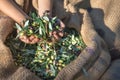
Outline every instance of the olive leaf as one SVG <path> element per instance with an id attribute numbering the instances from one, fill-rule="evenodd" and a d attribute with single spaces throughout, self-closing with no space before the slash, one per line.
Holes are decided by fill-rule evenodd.
<path id="1" fill-rule="evenodd" d="M 52 31 L 53 30 L 52 25 L 51 21 L 50 23 L 49 21 L 49 30 Z"/>
<path id="2" fill-rule="evenodd" d="M 23 30 L 19 24 L 15 23 L 15 25 L 17 29 L 17 30 L 22 31 Z"/>
<path id="3" fill-rule="evenodd" d="M 42 35 L 42 29 L 43 28 L 39 27 L 39 34 Z"/>
<path id="4" fill-rule="evenodd" d="M 27 20 L 24 25 L 24 27 L 28 27 L 29 25 L 29 20 Z"/>
<path id="5" fill-rule="evenodd" d="M 46 16 L 41 17 L 45 20 L 49 22 L 49 18 Z"/>

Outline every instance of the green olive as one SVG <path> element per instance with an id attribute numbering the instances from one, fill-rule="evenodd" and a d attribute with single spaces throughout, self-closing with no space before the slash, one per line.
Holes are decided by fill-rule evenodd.
<path id="1" fill-rule="evenodd" d="M 33 34 L 33 32 L 30 28 L 29 30 L 29 33 L 32 34 Z"/>
<path id="2" fill-rule="evenodd" d="M 33 21 L 32 26 L 35 26 L 35 22 L 34 23 Z"/>
<path id="3" fill-rule="evenodd" d="M 60 67 L 58 67 L 59 72 L 61 70 L 63 69 Z"/>
<path id="4" fill-rule="evenodd" d="M 49 63 L 52 64 L 53 62 L 54 61 L 50 60 Z"/>
<path id="5" fill-rule="evenodd" d="M 54 76 L 54 74 L 50 73 L 50 76 Z"/>
<path id="6" fill-rule="evenodd" d="M 57 62 L 62 63 L 63 63 L 63 60 L 60 60 Z"/>
<path id="7" fill-rule="evenodd" d="M 49 67 L 50 66 L 46 65 L 46 69 L 49 69 Z"/>
<path id="8" fill-rule="evenodd" d="M 45 55 L 48 56 L 49 54 L 50 53 L 46 52 Z"/>
<path id="9" fill-rule="evenodd" d="M 59 63 L 57 64 L 60 66 L 63 64 Z"/>
<path id="10" fill-rule="evenodd" d="M 32 26 L 37 27 L 35 26 L 40 25 L 36 22 L 34 22 L 33 21 Z"/>
<path id="11" fill-rule="evenodd" d="M 51 56 L 51 59 L 54 60 L 56 58 L 53 56 Z"/>
<path id="12" fill-rule="evenodd" d="M 44 59 L 46 57 L 44 55 L 40 58 Z"/>
<path id="13" fill-rule="evenodd" d="M 44 20 L 42 21 L 45 23 L 48 21 Z"/>
<path id="14" fill-rule="evenodd" d="M 44 61 L 40 60 L 38 61 L 41 63 Z"/>
<path id="15" fill-rule="evenodd" d="M 22 36 L 24 35 L 24 32 L 20 32 L 19 35 Z"/>
<path id="16" fill-rule="evenodd" d="M 51 60 L 49 59 L 51 58 L 47 58 L 47 61 Z"/>
<path id="17" fill-rule="evenodd" d="M 60 65 L 63 67 L 65 67 L 65 64 Z"/>

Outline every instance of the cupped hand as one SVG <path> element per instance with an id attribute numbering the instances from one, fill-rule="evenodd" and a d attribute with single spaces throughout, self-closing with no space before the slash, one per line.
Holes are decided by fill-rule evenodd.
<path id="1" fill-rule="evenodd" d="M 27 37 L 24 33 L 23 35 L 20 35 L 19 38 L 22 42 L 29 44 L 34 44 L 40 41 L 40 39 L 34 35 L 28 36 Z M 16 32 L 19 34 L 19 31 Z"/>
<path id="2" fill-rule="evenodd" d="M 64 34 L 65 25 L 59 18 L 58 21 L 60 25 L 60 26 L 59 30 L 56 30 L 52 31 L 51 35 L 57 40 L 59 40 L 62 36 L 63 38 Z"/>
<path id="3" fill-rule="evenodd" d="M 34 44 L 38 42 L 39 42 L 40 38 L 39 40 L 36 36 L 32 35 L 28 37 L 29 36 L 24 35 L 22 36 L 20 36 L 19 39 L 23 42 L 29 44 Z"/>

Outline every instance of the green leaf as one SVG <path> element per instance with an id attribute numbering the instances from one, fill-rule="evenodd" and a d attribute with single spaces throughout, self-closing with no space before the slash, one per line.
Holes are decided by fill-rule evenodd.
<path id="1" fill-rule="evenodd" d="M 58 18 L 56 17 L 54 17 L 53 16 L 52 21 L 54 21 Z"/>
<path id="2" fill-rule="evenodd" d="M 45 26 L 42 26 L 43 37 L 46 38 L 46 30 Z"/>
<path id="3" fill-rule="evenodd" d="M 35 13 L 32 13 L 31 16 L 34 20 L 37 16 Z"/>
<path id="4" fill-rule="evenodd" d="M 52 31 L 53 30 L 52 25 L 51 21 L 50 23 L 49 21 L 49 29 Z"/>
<path id="5" fill-rule="evenodd" d="M 36 34 L 39 30 L 39 28 L 35 30 L 34 33 Z"/>
<path id="6" fill-rule="evenodd" d="M 49 21 L 49 18 L 47 16 L 43 16 L 42 18 L 47 21 Z"/>
<path id="7" fill-rule="evenodd" d="M 43 28 L 39 27 L 39 34 L 42 35 L 42 29 Z"/>
<path id="8" fill-rule="evenodd" d="M 29 20 L 27 20 L 24 25 L 24 27 L 28 27 L 29 25 Z"/>
<path id="9" fill-rule="evenodd" d="M 68 48 L 70 50 L 72 50 L 72 45 L 69 45 Z"/>
<path id="10" fill-rule="evenodd" d="M 52 72 L 53 76 L 55 76 L 56 70 L 55 70 L 53 65 L 50 65 L 50 68 Z"/>
<path id="11" fill-rule="evenodd" d="M 17 30 L 22 31 L 23 30 L 19 24 L 15 23 Z"/>

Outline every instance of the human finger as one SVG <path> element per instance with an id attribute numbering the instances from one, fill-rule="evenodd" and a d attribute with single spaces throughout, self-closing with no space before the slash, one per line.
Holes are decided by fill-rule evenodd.
<path id="1" fill-rule="evenodd" d="M 26 37 L 28 36 L 20 36 L 19 38 L 22 42 L 29 43 L 30 42 L 28 38 Z"/>
<path id="2" fill-rule="evenodd" d="M 34 37 L 30 42 L 30 44 L 34 44 L 40 41 L 40 39 L 36 37 Z"/>

